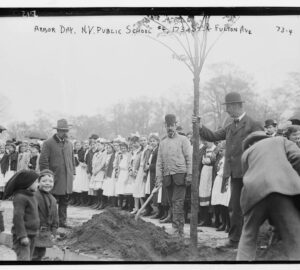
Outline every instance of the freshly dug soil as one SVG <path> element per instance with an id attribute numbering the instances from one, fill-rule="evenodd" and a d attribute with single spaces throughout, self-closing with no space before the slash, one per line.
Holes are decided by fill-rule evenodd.
<path id="1" fill-rule="evenodd" d="M 135 221 L 134 217 L 126 212 L 120 211 L 114 208 L 109 208 L 101 214 L 95 215 L 88 221 L 84 223 L 80 227 L 74 228 L 73 232 L 68 237 L 66 244 L 73 250 L 79 250 L 88 253 L 92 252 L 100 255 L 102 254 L 130 261 L 150 261 L 173 260 L 186 260 L 188 256 L 188 250 L 183 241 L 173 237 L 165 232 L 164 229 L 142 220 Z"/>
<path id="2" fill-rule="evenodd" d="M 191 261 L 195 262 L 208 261 L 235 261 L 237 250 L 225 248 L 219 249 L 213 248 L 209 242 L 205 245 L 198 248 L 197 254 L 191 254 L 188 243 L 176 238 L 165 232 L 164 228 L 158 227 L 151 223 L 141 220 L 135 221 L 134 217 L 127 212 L 119 210 L 115 208 L 108 208 L 103 212 L 94 216 L 89 220 L 80 226 L 73 229 L 71 233 L 66 235 L 66 239 L 58 245 L 68 247 L 72 250 L 95 255 L 101 260 L 110 261 L 118 260 L 127 261 Z M 282 243 L 280 242 L 273 244 L 269 250 L 260 248 L 266 246 L 268 242 L 269 236 L 268 226 L 265 223 L 261 228 L 257 248 L 257 260 L 262 261 L 286 260 L 286 258 L 282 253 Z"/>

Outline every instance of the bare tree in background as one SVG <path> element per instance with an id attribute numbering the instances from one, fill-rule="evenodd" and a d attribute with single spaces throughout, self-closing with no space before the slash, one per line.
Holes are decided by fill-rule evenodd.
<path id="1" fill-rule="evenodd" d="M 224 32 L 219 35 L 209 47 L 208 44 L 208 32 L 210 31 L 209 16 L 204 15 L 202 16 L 191 16 L 187 17 L 179 16 L 148 16 L 136 24 L 140 27 L 145 27 L 149 29 L 158 28 L 159 32 L 156 37 L 148 35 L 149 38 L 159 43 L 172 52 L 174 58 L 184 63 L 193 76 L 194 94 L 194 98 L 193 115 L 199 115 L 199 103 L 200 75 L 208 55 L 216 43 Z M 199 123 L 193 123 L 193 167 L 192 171 L 193 177 L 191 187 L 191 214 L 190 229 L 191 247 L 193 251 L 196 251 L 198 238 L 197 233 L 198 216 L 199 178 Z M 226 25 L 230 26 L 236 22 L 237 18 L 233 16 L 226 17 L 227 22 Z M 163 41 L 163 37 L 168 37 L 169 39 Z M 170 40 L 170 36 L 174 41 L 173 45 Z"/>

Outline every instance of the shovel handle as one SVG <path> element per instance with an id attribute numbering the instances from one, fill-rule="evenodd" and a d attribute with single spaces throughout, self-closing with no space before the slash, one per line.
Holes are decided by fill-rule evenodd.
<path id="1" fill-rule="evenodd" d="M 161 185 L 160 185 L 156 187 L 152 190 L 152 191 L 150 195 L 146 201 L 138 211 L 135 217 L 135 220 L 138 220 L 138 216 L 139 217 L 141 213 L 145 208 L 151 200 L 155 192 L 156 193 L 158 191 Z"/>

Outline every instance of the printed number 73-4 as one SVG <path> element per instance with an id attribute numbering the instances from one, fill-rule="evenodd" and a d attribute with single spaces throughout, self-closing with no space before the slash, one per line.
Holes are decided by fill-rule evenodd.
<path id="1" fill-rule="evenodd" d="M 280 26 L 276 26 L 277 32 L 284 33 L 286 32 L 290 34 L 290 36 L 293 32 L 293 30 L 291 29 L 287 29 L 284 27 Z"/>

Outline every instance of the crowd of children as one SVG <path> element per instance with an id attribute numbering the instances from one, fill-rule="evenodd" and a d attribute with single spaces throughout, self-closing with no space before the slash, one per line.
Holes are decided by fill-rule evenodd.
<path id="1" fill-rule="evenodd" d="M 73 185 L 73 193 L 71 194 L 69 204 L 76 206 L 83 206 L 101 210 L 108 206 L 118 207 L 123 210 L 126 210 L 133 214 L 137 212 L 151 193 L 155 185 L 156 179 L 156 163 L 159 143 L 160 139 L 158 134 L 152 133 L 148 136 L 140 135 L 136 133 L 130 136 L 127 140 L 119 136 L 112 141 L 108 141 L 95 135 L 91 136 L 88 141 L 74 141 L 74 152 L 76 168 L 76 175 Z M 207 226 L 212 226 L 212 218 L 218 230 L 224 230 L 228 231 L 229 227 L 228 208 L 230 193 L 228 182 L 225 186 L 222 175 L 224 160 L 224 151 L 225 147 L 224 142 L 217 145 L 207 142 L 203 142 L 201 146 L 201 153 L 199 196 L 200 209 L 199 214 L 199 219 L 200 225 Z M 150 204 L 148 204 L 142 215 L 158 219 L 163 223 L 171 222 L 172 216 L 170 209 L 170 204 L 163 186 L 161 187 Z M 187 192 L 185 205 L 186 217 L 186 221 L 188 221 L 188 214 L 190 207 L 190 192 Z"/>

